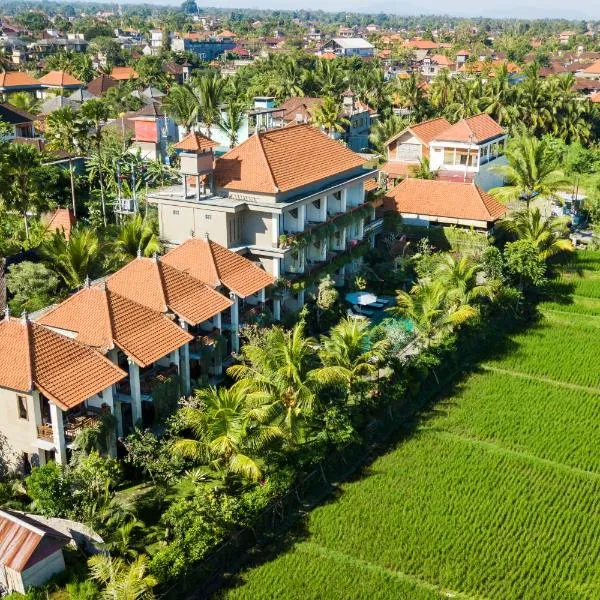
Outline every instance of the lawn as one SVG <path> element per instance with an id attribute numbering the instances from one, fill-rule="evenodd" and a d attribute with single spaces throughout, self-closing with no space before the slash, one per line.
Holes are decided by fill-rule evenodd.
<path id="1" fill-rule="evenodd" d="M 596 599 L 600 597 L 600 451 L 598 432 L 600 423 L 600 322 L 595 303 L 600 303 L 600 255 L 587 254 L 574 263 L 561 282 L 578 271 L 575 294 L 567 305 L 574 310 L 560 310 L 565 298 L 543 304 L 541 321 L 527 332 L 509 337 L 502 353 L 458 385 L 422 419 L 414 433 L 372 464 L 360 479 L 343 485 L 336 498 L 308 515 L 305 531 L 290 538 L 289 549 L 242 573 L 231 587 L 217 596 L 227 600 L 384 598 L 413 600 L 435 598 L 553 600 Z"/>

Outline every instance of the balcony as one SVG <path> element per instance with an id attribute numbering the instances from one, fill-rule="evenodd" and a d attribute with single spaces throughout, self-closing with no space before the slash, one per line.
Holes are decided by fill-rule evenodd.
<path id="1" fill-rule="evenodd" d="M 88 408 L 85 413 L 77 415 L 71 415 L 67 414 L 64 425 L 64 436 L 67 443 L 72 443 L 80 432 L 87 428 L 99 426 L 101 422 L 99 411 Z M 37 439 L 54 443 L 54 432 L 51 424 L 43 424 L 37 426 Z"/>

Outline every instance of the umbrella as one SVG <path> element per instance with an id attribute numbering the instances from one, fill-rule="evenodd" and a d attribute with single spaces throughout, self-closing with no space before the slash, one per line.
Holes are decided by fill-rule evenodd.
<path id="1" fill-rule="evenodd" d="M 346 301 L 354 305 L 368 305 L 373 303 L 377 301 L 377 297 L 374 293 L 358 291 L 360 292 L 356 292 L 348 293 L 345 297 Z"/>

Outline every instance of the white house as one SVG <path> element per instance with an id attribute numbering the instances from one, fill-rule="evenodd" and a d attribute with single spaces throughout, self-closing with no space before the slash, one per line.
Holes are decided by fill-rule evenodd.
<path id="1" fill-rule="evenodd" d="M 375 47 L 369 42 L 362 38 L 352 38 L 338 37 L 330 40 L 321 47 L 321 54 L 331 52 L 339 56 L 358 56 L 364 58 L 369 58 L 374 56 L 375 52 Z"/>

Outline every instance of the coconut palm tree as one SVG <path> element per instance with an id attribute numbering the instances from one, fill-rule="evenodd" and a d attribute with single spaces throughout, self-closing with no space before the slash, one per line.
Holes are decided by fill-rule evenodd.
<path id="1" fill-rule="evenodd" d="M 35 115 L 40 111 L 40 101 L 31 94 L 25 91 L 20 92 L 14 92 L 8 96 L 8 101 L 12 106 Z"/>
<path id="2" fill-rule="evenodd" d="M 483 269 L 479 263 L 471 257 L 466 255 L 459 258 L 450 253 L 444 253 L 440 257 L 434 273 L 435 278 L 443 282 L 448 289 L 448 298 L 453 299 L 456 304 L 470 304 L 483 297 L 492 297 L 495 286 L 493 282 L 482 282 L 481 277 Z"/>
<path id="3" fill-rule="evenodd" d="M 208 137 L 210 137 L 212 125 L 219 119 L 219 107 L 223 99 L 227 83 L 226 79 L 220 76 L 220 74 L 211 72 L 212 73 L 203 76 L 198 79 L 195 85 L 194 90 L 198 100 L 199 106 L 199 114 L 202 121 L 205 124 Z"/>
<path id="4" fill-rule="evenodd" d="M 196 390 L 196 403 L 182 408 L 179 413 L 184 427 L 191 432 L 193 437 L 176 439 L 171 447 L 177 455 L 195 460 L 202 464 L 208 464 L 228 475 L 240 476 L 251 481 L 257 481 L 262 477 L 264 468 L 260 455 L 268 446 L 284 437 L 282 430 L 276 425 L 271 424 L 274 412 L 270 403 L 249 396 L 246 383 L 235 383 L 231 388 L 221 387 Z"/>
<path id="5" fill-rule="evenodd" d="M 177 85 L 172 86 L 168 93 L 163 99 L 163 108 L 167 114 L 173 118 L 177 124 L 184 128 L 186 134 L 190 132 L 197 121 L 199 112 L 199 102 L 191 87 L 185 84 Z"/>
<path id="6" fill-rule="evenodd" d="M 327 96 L 336 97 L 340 95 L 343 90 L 346 83 L 346 77 L 342 69 L 339 65 L 338 61 L 332 60 L 324 60 L 322 59 L 317 62 L 315 73 L 315 79 L 322 96 Z"/>
<path id="7" fill-rule="evenodd" d="M 414 72 L 404 79 L 398 78 L 394 80 L 393 95 L 395 102 L 411 113 L 415 120 L 419 120 L 426 116 L 427 110 L 427 104 L 423 87 L 418 73 Z"/>
<path id="8" fill-rule="evenodd" d="M 154 577 L 148 574 L 148 558 L 144 555 L 139 555 L 130 565 L 122 559 L 101 553 L 91 557 L 88 561 L 92 578 L 101 584 L 104 588 L 101 592 L 101 599 L 106 600 L 151 600 L 155 597 L 152 590 L 158 583 Z"/>
<path id="9" fill-rule="evenodd" d="M 418 342 L 426 348 L 443 339 L 456 328 L 477 315 L 477 310 L 469 304 L 454 302 L 446 285 L 439 280 L 421 281 L 414 286 L 409 293 L 400 290 L 397 295 L 397 305 L 387 310 L 393 314 L 410 320 L 416 333 Z"/>
<path id="10" fill-rule="evenodd" d="M 372 128 L 369 137 L 370 142 L 380 155 L 384 155 L 386 142 L 409 126 L 410 120 L 403 117 L 399 117 L 395 115 L 391 115 L 390 117 L 384 120 L 378 120 Z"/>
<path id="11" fill-rule="evenodd" d="M 516 235 L 520 239 L 528 239 L 538 251 L 541 259 L 546 260 L 563 251 L 573 251 L 573 246 L 568 236 L 567 220 L 554 217 L 547 218 L 542 216 L 538 207 L 531 210 L 522 210 L 515 213 L 509 218 L 501 222 L 501 227 Z"/>
<path id="12" fill-rule="evenodd" d="M 72 107 L 66 106 L 57 110 L 49 114 L 45 122 L 45 135 L 48 147 L 55 150 L 63 150 L 67 152 L 69 156 L 69 166 L 73 214 L 77 215 L 76 208 L 75 187 L 73 161 L 73 156 L 80 152 L 85 142 L 86 132 Z"/>
<path id="13" fill-rule="evenodd" d="M 160 252 L 162 248 L 156 234 L 151 226 L 145 221 L 141 215 L 137 214 L 128 219 L 120 228 L 114 246 L 118 254 L 126 261 L 133 259 L 138 255 L 148 257 Z"/>
<path id="14" fill-rule="evenodd" d="M 430 166 L 430 161 L 429 157 L 425 156 L 419 160 L 419 165 L 411 167 L 411 177 L 419 179 L 431 180 L 436 179 L 438 170 L 432 170 Z"/>
<path id="15" fill-rule="evenodd" d="M 243 125 L 246 117 L 246 104 L 232 99 L 226 106 L 220 117 L 219 124 L 221 128 L 229 136 L 230 148 L 234 148 L 238 142 L 239 131 Z"/>
<path id="16" fill-rule="evenodd" d="M 554 153 L 545 139 L 540 140 L 525 134 L 520 134 L 511 141 L 506 152 L 507 164 L 491 167 L 494 172 L 504 177 L 505 183 L 503 187 L 495 188 L 490 192 L 502 202 L 521 200 L 525 202 L 528 209 L 532 199 L 538 196 L 549 198 L 556 196 L 556 192 L 568 185 L 568 180 L 562 170 L 559 169 Z"/>
<path id="17" fill-rule="evenodd" d="M 431 83 L 429 96 L 432 106 L 439 111 L 443 112 L 451 102 L 454 88 L 454 82 L 449 69 L 444 68 L 436 75 Z"/>
<path id="18" fill-rule="evenodd" d="M 53 232 L 49 237 L 44 240 L 40 247 L 41 254 L 47 265 L 62 281 L 68 290 L 80 288 L 88 277 L 93 277 L 99 273 L 102 256 L 102 245 L 95 231 L 90 228 L 82 227 L 72 230 L 68 241 L 62 230 Z"/>
<path id="19" fill-rule="evenodd" d="M 313 111 L 312 120 L 313 124 L 320 127 L 326 131 L 330 137 L 335 138 L 335 133 L 341 133 L 345 131 L 345 127 L 350 125 L 350 121 L 345 117 L 341 105 L 335 101 L 334 97 L 326 96 L 318 107 Z"/>

